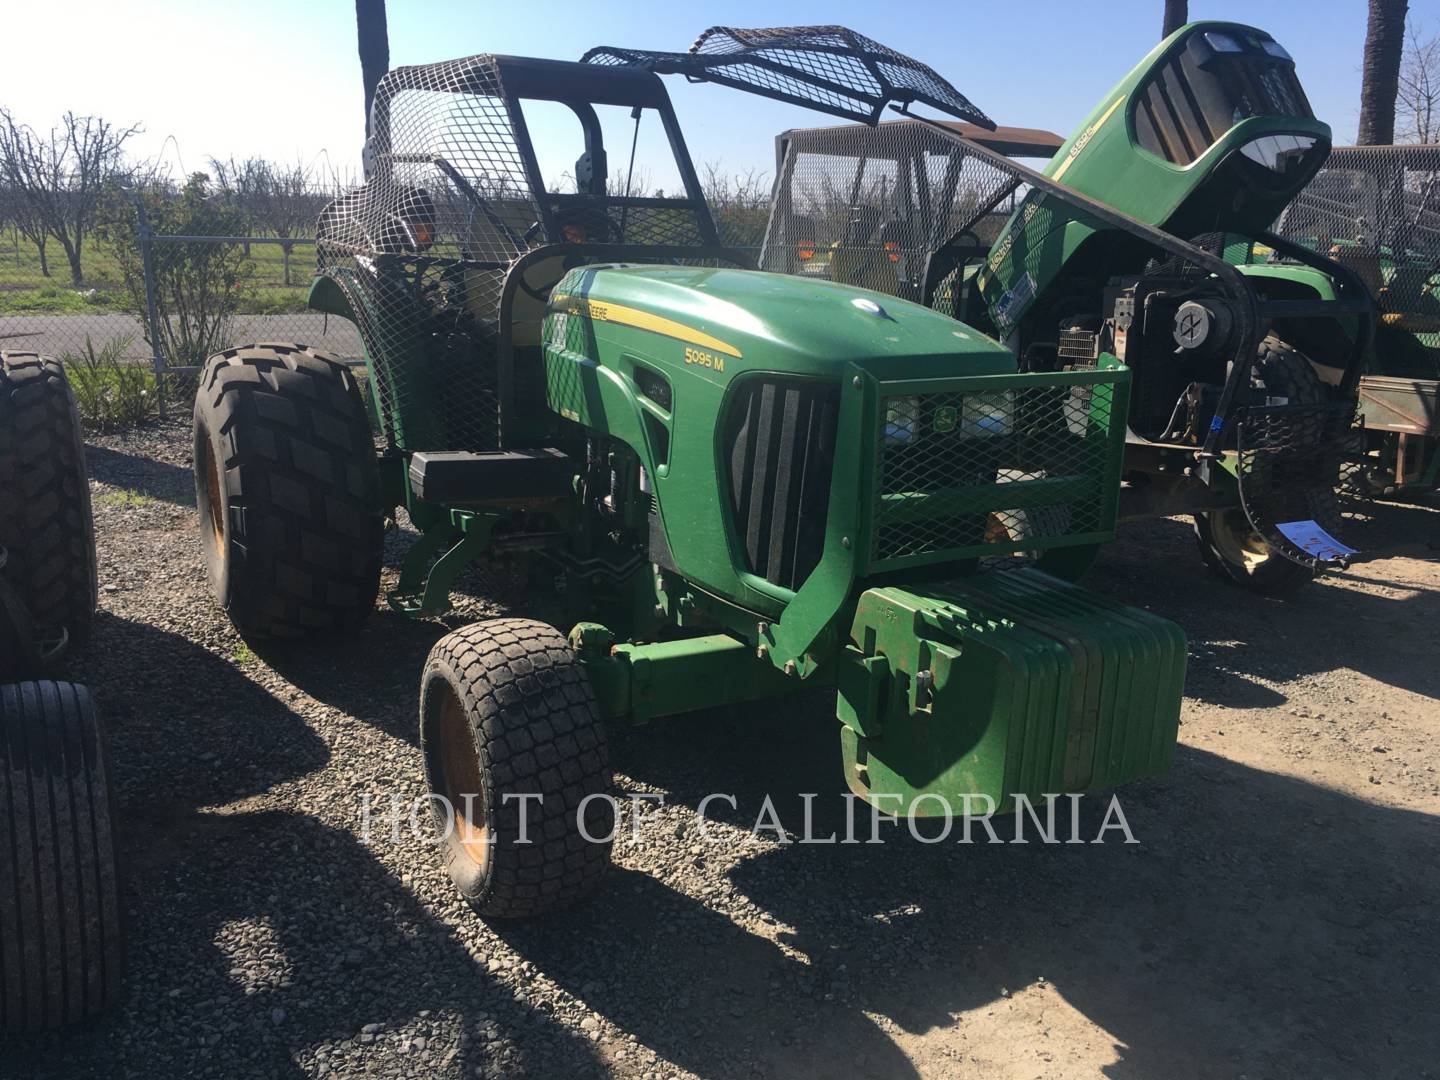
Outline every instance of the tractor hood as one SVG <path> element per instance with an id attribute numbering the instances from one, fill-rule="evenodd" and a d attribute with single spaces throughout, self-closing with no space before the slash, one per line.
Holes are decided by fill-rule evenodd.
<path id="1" fill-rule="evenodd" d="M 595 335 L 634 341 L 641 354 L 668 360 L 718 384 L 745 370 L 782 371 L 798 375 L 839 377 L 848 363 L 861 362 L 879 378 L 892 373 L 919 377 L 931 361 L 953 375 L 957 353 L 965 356 L 959 373 L 978 375 L 1010 373 L 1016 369 L 1012 354 L 994 340 L 920 305 L 852 286 L 785 275 L 738 270 L 645 265 L 589 267 L 573 270 L 555 289 L 550 302 L 552 333 L 572 315 L 588 320 Z"/>

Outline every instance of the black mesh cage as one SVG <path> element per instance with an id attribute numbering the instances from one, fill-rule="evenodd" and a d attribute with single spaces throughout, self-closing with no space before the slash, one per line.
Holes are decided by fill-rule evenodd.
<path id="1" fill-rule="evenodd" d="M 1355 272 L 1374 297 L 1381 316 L 1376 329 L 1374 374 L 1440 379 L 1440 298 L 1435 290 L 1440 263 L 1440 146 L 1363 146 L 1334 148 L 1326 165 L 1295 199 L 1274 226 L 1276 234 L 1328 257 Z M 1250 255 L 1258 260 L 1281 257 L 1258 249 Z"/>
<path id="2" fill-rule="evenodd" d="M 519 398 L 521 411 L 536 405 L 539 334 L 547 293 L 567 268 L 597 258 L 637 261 L 715 256 L 719 239 L 682 143 L 670 142 L 685 193 L 678 197 L 631 195 L 624 176 L 608 179 L 593 102 L 656 111 L 668 132 L 673 126 L 668 99 L 654 74 L 598 69 L 573 63 L 484 55 L 388 72 L 377 89 L 366 151 L 366 183 L 327 206 L 318 225 L 317 246 L 321 272 L 335 282 L 356 314 L 378 391 L 384 435 L 390 444 L 409 450 L 490 450 L 503 442 L 502 413 Z M 541 176 L 521 105 L 532 100 L 558 102 L 575 112 L 586 150 L 573 175 L 551 182 L 574 190 L 549 190 Z"/>
<path id="3" fill-rule="evenodd" d="M 1115 381 L 1082 385 L 1032 385 L 884 397 L 878 434 L 877 497 L 871 556 L 876 564 L 948 550 L 990 555 L 1041 549 L 1067 537 L 1105 535 L 1112 529 L 1119 463 L 1118 442 L 1123 436 L 1123 394 Z"/>
<path id="4" fill-rule="evenodd" d="M 420 67 L 399 68 L 386 74 L 377 92 L 366 156 L 367 183 L 328 206 L 318 223 L 317 244 L 320 267 L 346 292 L 369 350 L 370 377 L 376 380 L 387 440 L 413 450 L 494 448 L 499 438 L 495 367 L 497 305 L 506 269 L 534 243 L 545 242 L 531 230 L 541 218 L 503 94 L 500 71 L 493 57 L 480 56 Z"/>
<path id="5" fill-rule="evenodd" d="M 989 247 L 1030 187 L 1020 173 L 990 155 L 976 155 L 974 143 L 951 138 L 948 133 L 918 121 L 899 120 L 872 127 L 846 126 L 789 131 L 781 138 L 778 183 L 760 262 L 761 269 L 829 278 L 912 299 L 921 300 L 928 257 L 963 230 L 968 230 L 977 244 Z"/>
<path id="6" fill-rule="evenodd" d="M 746 29 L 718 26 L 705 30 L 686 54 L 604 46 L 587 51 L 582 61 L 593 64 L 633 66 L 660 73 L 684 75 L 693 80 L 715 82 L 866 123 L 876 123 L 888 104 L 903 107 L 918 102 L 987 128 L 994 126 L 988 117 L 932 68 L 847 28 L 831 25 L 823 26 Z"/>

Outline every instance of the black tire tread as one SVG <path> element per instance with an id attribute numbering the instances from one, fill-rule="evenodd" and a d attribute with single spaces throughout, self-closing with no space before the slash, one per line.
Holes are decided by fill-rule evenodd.
<path id="1" fill-rule="evenodd" d="M 384 521 L 372 435 L 359 387 L 351 371 L 331 355 L 304 345 L 274 341 L 232 348 L 210 358 L 201 376 L 196 401 L 196 426 L 218 434 L 223 451 L 220 463 L 229 506 L 227 518 L 230 587 L 224 601 L 234 625 L 248 637 L 294 638 L 353 630 L 372 612 L 379 587 Z M 197 505 L 204 506 L 203 480 L 196 460 Z"/>
<path id="2" fill-rule="evenodd" d="M 1325 387 L 1308 358 L 1271 331 L 1260 343 L 1251 372 L 1252 391 L 1271 397 L 1284 397 L 1294 405 L 1317 405 L 1326 402 Z M 1219 553 L 1210 535 L 1211 525 L 1207 515 L 1196 515 L 1194 521 L 1197 546 L 1207 567 L 1220 577 L 1258 594 L 1275 597 L 1289 595 L 1315 579 L 1315 572 L 1276 553 L 1251 572 L 1232 564 Z M 1324 523 L 1329 511 L 1339 512 L 1332 490 L 1327 497 L 1322 494 L 1312 516 Z"/>
<path id="3" fill-rule="evenodd" d="M 98 589 L 91 498 L 86 469 L 83 435 L 74 397 L 59 361 L 37 353 L 0 352 L 0 543 L 9 553 L 4 577 L 24 604 L 42 637 L 56 637 L 63 628 L 76 643 L 89 637 L 97 604 Z M 38 674 L 20 670 L 13 655 L 0 658 L 0 678 Z"/>
<path id="4" fill-rule="evenodd" d="M 67 683 L 46 681 L 0 686 L 0 1032 L 35 1032 L 93 1018 L 114 1002 L 119 992 L 124 949 L 114 825 L 103 732 L 86 689 Z"/>
<path id="5" fill-rule="evenodd" d="M 471 722 L 473 735 L 490 767 L 481 773 L 495 841 L 488 874 L 466 898 L 485 917 L 526 918 L 569 905 L 597 888 L 609 863 L 612 843 L 589 843 L 580 833 L 575 818 L 585 796 L 609 793 L 611 781 L 603 722 L 589 679 L 562 634 L 547 624 L 525 619 L 497 619 L 465 626 L 436 642 L 427 661 L 422 688 L 422 742 L 432 793 L 443 790 L 432 770 L 438 766 L 424 720 L 432 679 L 449 678 Z M 613 805 L 606 799 L 592 799 L 586 807 L 586 828 L 591 836 L 609 836 L 613 823 Z M 520 802 L 503 803 L 503 793 L 539 792 L 545 798 L 539 806 L 531 802 L 528 814 L 530 845 L 515 844 L 520 828 Z"/>

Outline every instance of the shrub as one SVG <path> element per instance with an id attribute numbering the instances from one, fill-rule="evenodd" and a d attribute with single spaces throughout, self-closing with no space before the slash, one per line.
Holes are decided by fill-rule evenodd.
<path id="1" fill-rule="evenodd" d="M 103 234 L 112 246 L 127 296 L 126 308 L 140 319 L 152 348 L 158 345 L 170 366 L 202 365 L 208 356 L 230 344 L 230 320 L 253 273 L 253 265 L 238 244 L 214 242 L 156 242 L 151 245 L 157 325 L 150 327 L 137 216 L 132 201 L 116 193 L 110 201 Z M 152 233 L 201 236 L 237 235 L 244 232 L 245 218 L 230 201 L 209 191 L 209 177 L 196 172 L 177 195 L 158 186 L 140 193 Z"/>
<path id="2" fill-rule="evenodd" d="M 83 424 L 93 430 L 111 430 L 135 425 L 147 419 L 155 399 L 153 374 L 144 363 L 125 363 L 123 359 L 133 339 L 127 336 L 113 339 L 97 350 L 87 334 L 84 349 L 78 353 L 66 352 L 60 359 L 66 370 Z"/>

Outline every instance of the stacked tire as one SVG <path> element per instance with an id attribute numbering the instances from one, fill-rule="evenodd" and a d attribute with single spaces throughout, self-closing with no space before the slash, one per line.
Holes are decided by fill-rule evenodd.
<path id="1" fill-rule="evenodd" d="M 120 985 L 123 950 L 114 814 L 109 789 L 104 737 L 86 688 L 62 682 L 40 681 L 0 686 L 0 1031 L 33 1032 L 93 1018 L 115 1000 Z"/>
<path id="2" fill-rule="evenodd" d="M 58 361 L 31 353 L 0 353 L 0 682 L 0 784 L 0 1032 L 15 1033 L 43 1030 L 94 1017 L 114 1000 L 119 990 L 124 949 L 115 831 L 104 731 L 86 688 L 52 679 L 68 649 L 89 637 L 96 608 L 95 546 L 81 427 L 73 396 Z"/>

